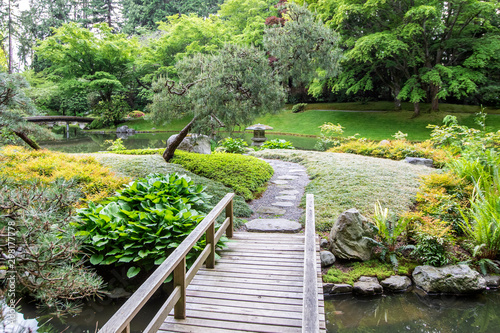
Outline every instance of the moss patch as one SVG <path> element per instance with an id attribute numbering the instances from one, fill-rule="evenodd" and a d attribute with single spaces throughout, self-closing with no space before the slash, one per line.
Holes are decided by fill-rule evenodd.
<path id="1" fill-rule="evenodd" d="M 387 278 L 395 274 L 391 264 L 381 262 L 377 260 L 372 260 L 364 262 L 355 262 L 344 265 L 335 264 L 337 265 L 329 269 L 326 275 L 323 275 L 323 281 L 331 283 L 346 283 L 351 285 L 355 282 L 362 276 L 371 276 L 376 277 L 379 281 Z M 398 269 L 398 275 L 410 275 L 411 273 L 417 265 L 416 263 L 412 263 L 400 262 L 400 265 Z"/>

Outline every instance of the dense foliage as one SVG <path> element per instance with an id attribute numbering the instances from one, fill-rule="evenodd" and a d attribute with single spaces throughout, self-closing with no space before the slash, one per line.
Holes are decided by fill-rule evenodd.
<path id="1" fill-rule="evenodd" d="M 220 153 L 216 153 L 209 155 L 205 155 L 178 151 L 171 162 L 179 164 L 188 170 L 196 174 L 218 181 L 234 190 L 238 194 L 242 195 L 246 200 L 250 200 L 265 189 L 264 185 L 273 176 L 273 169 L 269 164 L 254 157 L 236 154 Z"/>
<path id="2" fill-rule="evenodd" d="M 78 231 L 75 235 L 84 239 L 86 252 L 91 254 L 90 262 L 95 265 L 128 265 L 127 277 L 132 278 L 142 270 L 149 271 L 156 265 L 160 265 L 185 237 L 191 233 L 204 216 L 198 212 L 197 208 L 204 206 L 207 198 L 202 185 L 195 185 L 187 176 L 180 176 L 174 173 L 165 175 L 153 174 L 132 182 L 114 196 L 97 205 L 90 203 L 88 207 L 79 210 L 79 221 L 73 224 Z M 205 241 L 201 239 L 186 258 L 190 265 L 203 249 Z"/>

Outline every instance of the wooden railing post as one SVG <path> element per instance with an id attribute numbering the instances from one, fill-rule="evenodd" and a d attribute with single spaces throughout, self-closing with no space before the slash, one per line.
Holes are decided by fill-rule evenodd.
<path id="1" fill-rule="evenodd" d="M 226 207 L 226 218 L 229 217 L 230 221 L 228 228 L 226 230 L 226 235 L 228 238 L 232 238 L 233 237 L 233 233 L 234 227 L 233 228 L 234 223 L 233 206 L 233 199 L 231 199 L 231 200 Z"/>
<path id="2" fill-rule="evenodd" d="M 214 268 L 215 266 L 215 221 L 213 221 L 206 231 L 206 245 L 210 245 L 210 252 L 206 260 L 206 268 Z"/>
<path id="3" fill-rule="evenodd" d="M 316 239 L 315 226 L 314 203 L 314 195 L 310 194 L 306 194 L 306 201 L 305 245 L 304 262 L 303 299 L 302 328 L 302 333 L 314 333 L 319 332 L 319 312 L 317 279 L 318 279 L 316 267 Z"/>
<path id="4" fill-rule="evenodd" d="M 177 302 L 174 307 L 174 317 L 177 319 L 185 319 L 186 315 L 186 261 L 185 256 L 174 269 L 173 274 L 173 279 L 174 287 L 179 286 L 181 289 L 181 294 L 180 298 Z"/>

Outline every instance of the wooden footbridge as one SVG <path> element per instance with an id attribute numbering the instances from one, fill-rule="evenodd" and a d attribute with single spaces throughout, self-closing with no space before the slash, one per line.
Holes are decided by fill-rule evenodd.
<path id="1" fill-rule="evenodd" d="M 221 332 L 303 332 L 307 333 L 326 332 L 318 241 L 314 228 L 314 195 L 307 195 L 306 220 L 305 234 L 281 234 L 233 232 L 233 194 L 227 194 L 197 227 L 99 331 L 103 333 L 130 333 L 130 322 L 168 276 L 173 273 L 174 290 L 170 295 L 144 332 L 198 332 L 202 333 Z M 191 268 L 186 272 L 185 256 L 205 233 L 208 243 Z M 231 239 L 227 248 L 220 252 L 221 259 L 215 261 L 215 245 L 224 233 Z M 219 229 L 215 231 L 215 221 L 224 210 L 227 217 Z"/>

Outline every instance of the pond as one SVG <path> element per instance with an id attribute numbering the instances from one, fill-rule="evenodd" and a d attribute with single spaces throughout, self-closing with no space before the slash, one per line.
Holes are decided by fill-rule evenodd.
<path id="1" fill-rule="evenodd" d="M 448 333 L 495 332 L 500 332 L 500 293 L 496 291 L 489 291 L 481 295 L 464 297 L 452 296 L 428 296 L 417 290 L 401 294 L 388 295 L 375 298 L 365 298 L 349 295 L 339 296 L 325 300 L 325 307 L 327 326 L 327 332 L 331 333 L 358 332 L 384 333 L 399 332 L 444 332 Z"/>
<path id="2" fill-rule="evenodd" d="M 64 133 L 64 139 L 56 141 L 44 142 L 40 142 L 41 146 L 48 149 L 58 151 L 69 153 L 89 153 L 101 151 L 105 151 L 109 144 L 104 143 L 107 140 L 117 140 L 117 135 L 113 133 L 103 134 L 99 134 L 92 132 L 88 132 L 72 127 L 69 132 L 69 139 Z M 127 149 L 156 148 L 165 148 L 167 139 L 172 135 L 179 132 L 156 132 L 154 133 L 137 133 L 133 135 L 124 137 L 123 142 Z M 281 135 L 266 133 L 266 136 L 269 140 L 274 139 L 283 139 L 291 142 L 298 149 L 309 150 L 313 150 L 317 140 L 315 137 L 307 137 L 287 135 Z M 253 133 L 233 133 L 232 137 L 237 138 L 243 138 L 250 146 Z M 222 133 L 223 136 L 230 133 Z"/>

